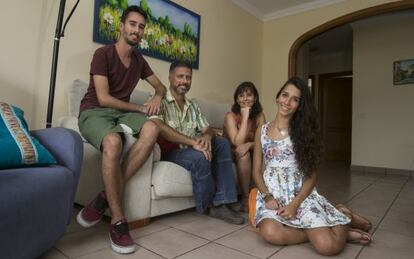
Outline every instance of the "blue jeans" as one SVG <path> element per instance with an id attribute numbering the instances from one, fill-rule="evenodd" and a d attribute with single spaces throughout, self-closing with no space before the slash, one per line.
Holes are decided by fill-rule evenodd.
<path id="1" fill-rule="evenodd" d="M 192 148 L 176 149 L 167 155 L 165 160 L 178 164 L 191 172 L 193 190 L 197 212 L 203 213 L 210 204 L 216 205 L 231 203 L 237 201 L 237 194 L 235 181 L 232 169 L 232 159 L 231 148 L 228 140 L 222 137 L 215 137 L 212 141 L 212 153 L 213 157 L 211 163 L 205 158 L 203 153 Z"/>

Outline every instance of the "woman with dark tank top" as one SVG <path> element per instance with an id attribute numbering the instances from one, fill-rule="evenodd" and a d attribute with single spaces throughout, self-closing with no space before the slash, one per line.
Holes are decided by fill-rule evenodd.
<path id="1" fill-rule="evenodd" d="M 262 107 L 259 100 L 258 92 L 254 84 L 246 81 L 240 84 L 236 89 L 234 93 L 234 102 L 232 106 L 232 111 L 227 113 L 224 120 L 224 136 L 231 142 L 233 153 L 233 158 L 237 167 L 238 183 L 241 190 L 242 196 L 240 203 L 240 211 L 247 212 L 248 208 L 247 205 L 251 182 L 252 162 L 252 155 L 254 140 L 254 136 L 257 128 L 265 123 L 265 117 L 262 111 Z"/>

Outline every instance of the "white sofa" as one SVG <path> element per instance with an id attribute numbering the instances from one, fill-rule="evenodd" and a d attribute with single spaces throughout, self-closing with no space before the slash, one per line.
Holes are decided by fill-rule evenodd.
<path id="1" fill-rule="evenodd" d="M 133 228 L 148 224 L 151 217 L 186 209 L 194 206 L 191 177 L 189 172 L 182 167 L 173 163 L 164 161 L 160 161 L 160 151 L 158 145 L 156 145 L 151 155 L 138 172 L 128 182 L 125 190 L 124 205 L 126 216 L 130 222 L 130 226 Z M 81 205 L 86 205 L 94 198 L 99 191 L 103 190 L 103 185 L 101 175 L 101 153 L 97 150 L 84 139 L 84 154 L 80 180 L 75 200 L 75 202 Z M 79 105 L 88 85 L 84 82 L 77 79 L 69 86 L 68 91 L 69 115 L 58 119 L 59 126 L 70 128 L 78 132 L 77 118 L 79 109 Z M 202 111 L 206 116 L 211 126 L 215 128 L 222 128 L 225 113 L 230 109 L 230 105 L 209 102 L 199 99 L 194 99 L 199 105 Z M 135 90 L 131 97 L 131 102 L 143 103 L 150 97 L 150 93 L 137 90 Z M 129 127 L 124 127 L 126 142 L 124 151 L 128 149 L 136 139 L 131 135 Z"/>

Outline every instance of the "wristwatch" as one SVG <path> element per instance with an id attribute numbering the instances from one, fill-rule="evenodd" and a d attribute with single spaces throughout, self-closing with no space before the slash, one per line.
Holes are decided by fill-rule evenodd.
<path id="1" fill-rule="evenodd" d="M 273 195 L 269 192 L 264 192 L 266 193 L 260 193 L 261 198 L 264 200 L 268 197 Z"/>

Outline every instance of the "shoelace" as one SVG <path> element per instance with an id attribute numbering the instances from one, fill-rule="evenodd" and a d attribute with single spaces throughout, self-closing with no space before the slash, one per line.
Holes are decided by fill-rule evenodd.
<path id="1" fill-rule="evenodd" d="M 127 234 L 129 229 L 128 228 L 128 224 L 124 222 L 117 222 L 119 223 L 115 223 L 114 226 L 113 225 L 115 231 L 121 235 Z"/>

